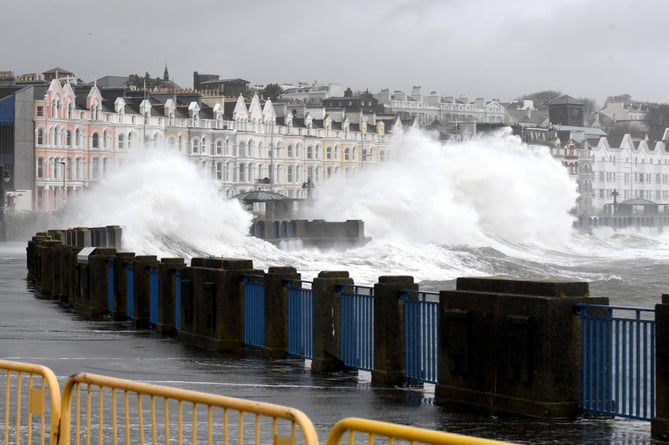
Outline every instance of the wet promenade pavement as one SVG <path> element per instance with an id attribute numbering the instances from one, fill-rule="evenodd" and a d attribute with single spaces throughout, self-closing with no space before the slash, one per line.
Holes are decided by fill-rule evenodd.
<path id="1" fill-rule="evenodd" d="M 333 424 L 341 418 L 355 416 L 521 443 L 572 444 L 650 444 L 650 423 L 625 420 L 535 420 L 456 412 L 434 405 L 432 389 L 412 390 L 401 388 L 372 388 L 367 374 L 312 375 L 302 361 L 269 361 L 256 358 L 223 356 L 187 347 L 174 338 L 160 338 L 150 331 L 134 331 L 125 323 L 87 321 L 50 300 L 39 299 L 26 280 L 25 243 L 0 243 L 0 358 L 41 364 L 53 369 L 62 385 L 71 373 L 86 372 L 291 406 L 304 411 L 315 425 L 322 443 Z"/>

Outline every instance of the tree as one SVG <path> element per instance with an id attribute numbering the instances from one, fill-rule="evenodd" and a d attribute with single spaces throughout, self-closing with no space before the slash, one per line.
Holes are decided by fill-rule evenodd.
<path id="1" fill-rule="evenodd" d="M 277 101 L 283 91 L 282 87 L 275 83 L 266 85 L 264 89 L 262 90 L 262 94 L 265 99 L 269 99 L 272 101 Z"/>
<path id="2" fill-rule="evenodd" d="M 646 119 L 648 126 L 648 137 L 654 140 L 658 140 L 661 139 L 664 133 L 665 129 L 669 128 L 669 104 L 649 104 L 649 107 Z"/>
<path id="3" fill-rule="evenodd" d="M 583 112 L 586 114 L 594 112 L 599 108 L 595 100 L 596 99 L 588 98 L 580 98 L 576 100 L 583 102 L 584 106 Z"/>
<path id="4" fill-rule="evenodd" d="M 543 110 L 547 110 L 550 101 L 562 95 L 561 91 L 549 90 L 545 90 L 543 91 L 527 94 L 516 99 L 517 100 L 522 102 L 524 100 L 532 100 L 536 109 Z"/>
<path id="5" fill-rule="evenodd" d="M 142 87 L 151 88 L 158 87 L 162 84 L 163 80 L 158 77 L 154 78 L 150 76 L 150 75 L 147 71 L 143 77 L 136 74 L 130 74 L 127 83 L 129 87 L 144 88 Z"/>

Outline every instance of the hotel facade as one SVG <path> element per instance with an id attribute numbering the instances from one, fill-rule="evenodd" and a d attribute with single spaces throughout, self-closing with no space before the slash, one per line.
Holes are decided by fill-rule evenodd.
<path id="1" fill-rule="evenodd" d="M 372 116 L 357 116 L 350 120 L 346 117 L 337 121 L 325 112 L 322 119 L 315 119 L 308 113 L 302 117 L 292 112 L 278 117 L 270 100 L 262 101 L 257 94 L 247 101 L 244 97 L 228 98 L 190 90 L 169 91 L 155 90 L 149 91 L 101 89 L 96 86 L 77 87 L 67 79 L 52 79 L 42 97 L 37 87 L 33 103 L 34 131 L 34 188 L 19 191 L 13 204 L 15 208 L 40 212 L 50 212 L 63 208 L 71 198 L 124 166 L 132 152 L 162 148 L 178 151 L 198 165 L 204 173 L 217 182 L 222 195 L 229 198 L 246 191 L 262 188 L 296 199 L 305 199 L 313 188 L 335 176 L 349 176 L 360 170 L 388 159 L 391 136 L 402 130 L 401 120 L 381 121 Z"/>

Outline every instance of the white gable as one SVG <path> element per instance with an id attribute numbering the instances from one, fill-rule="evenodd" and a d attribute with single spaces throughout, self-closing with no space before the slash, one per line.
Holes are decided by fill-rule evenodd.
<path id="1" fill-rule="evenodd" d="M 243 96 L 240 94 L 233 112 L 233 120 L 237 121 L 238 120 L 248 120 L 248 110 L 245 103 Z"/>

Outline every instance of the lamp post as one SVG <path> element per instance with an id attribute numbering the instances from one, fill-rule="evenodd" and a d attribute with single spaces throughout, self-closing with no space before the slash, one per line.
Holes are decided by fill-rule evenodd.
<path id="1" fill-rule="evenodd" d="M 6 232 L 5 215 L 6 193 L 6 184 L 10 181 L 10 177 L 9 172 L 5 170 L 4 164 L 0 164 L 0 241 L 6 241 Z"/>
<path id="2" fill-rule="evenodd" d="M 302 184 L 302 188 L 307 190 L 307 199 L 311 199 L 311 194 L 312 190 L 315 186 L 311 180 L 310 176 L 307 181 Z"/>
<path id="3" fill-rule="evenodd" d="M 617 197 L 619 194 L 615 188 L 611 194 L 613 197 L 613 211 L 614 215 L 617 214 Z"/>
<path id="4" fill-rule="evenodd" d="M 273 123 L 271 123 L 270 126 L 270 172 L 269 176 L 270 180 L 270 191 L 273 192 L 274 188 L 274 158 L 273 135 Z"/>

